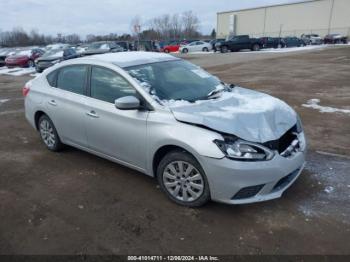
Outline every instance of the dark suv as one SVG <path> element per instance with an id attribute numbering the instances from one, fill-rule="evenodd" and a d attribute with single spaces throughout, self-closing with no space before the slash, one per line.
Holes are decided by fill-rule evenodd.
<path id="1" fill-rule="evenodd" d="M 264 49 L 265 48 L 282 48 L 286 47 L 286 44 L 283 38 L 277 37 L 263 37 L 259 39 L 262 41 Z"/>
<path id="2" fill-rule="evenodd" d="M 216 43 L 215 47 L 223 53 L 225 53 L 229 51 L 239 51 L 245 49 L 249 49 L 253 51 L 259 51 L 263 46 L 262 40 L 254 38 L 250 38 L 249 35 L 239 35 L 233 37 L 227 41 Z"/>

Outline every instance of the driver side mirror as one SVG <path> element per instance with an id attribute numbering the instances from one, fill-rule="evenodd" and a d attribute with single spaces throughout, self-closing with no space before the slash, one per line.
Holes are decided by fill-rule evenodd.
<path id="1" fill-rule="evenodd" d="M 135 110 L 140 108 L 140 100 L 134 96 L 124 96 L 126 97 L 122 97 L 115 100 L 115 106 L 117 109 L 124 110 Z"/>

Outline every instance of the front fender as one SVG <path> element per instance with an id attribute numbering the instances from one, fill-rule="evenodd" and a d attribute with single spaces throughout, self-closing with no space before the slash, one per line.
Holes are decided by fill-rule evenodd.
<path id="1" fill-rule="evenodd" d="M 225 156 L 213 141 L 217 139 L 222 140 L 223 138 L 219 133 L 193 125 L 180 122 L 174 119 L 171 113 L 160 113 L 156 112 L 149 115 L 147 126 L 148 147 L 148 169 L 151 173 L 152 168 L 153 158 L 158 149 L 165 146 L 176 146 L 184 149 L 198 159 L 201 156 L 220 159 Z"/>

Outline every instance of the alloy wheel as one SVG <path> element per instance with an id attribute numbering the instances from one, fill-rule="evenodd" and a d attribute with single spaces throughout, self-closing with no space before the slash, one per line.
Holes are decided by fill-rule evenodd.
<path id="1" fill-rule="evenodd" d="M 49 121 L 45 119 L 43 119 L 40 123 L 40 134 L 42 139 L 46 145 L 50 148 L 54 147 L 54 146 L 56 142 L 56 138 L 53 127 L 51 125 Z"/>
<path id="2" fill-rule="evenodd" d="M 172 196 L 178 200 L 185 202 L 192 202 L 200 198 L 203 193 L 204 189 L 204 180 L 202 174 L 191 164 L 187 162 L 183 161 L 176 161 L 168 164 L 165 168 L 163 174 L 163 181 L 165 188 Z"/>

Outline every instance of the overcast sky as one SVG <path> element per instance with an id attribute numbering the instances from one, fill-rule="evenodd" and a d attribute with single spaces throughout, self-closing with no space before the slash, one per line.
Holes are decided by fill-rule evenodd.
<path id="1" fill-rule="evenodd" d="M 0 0 L 0 31 L 10 30 L 15 27 L 21 27 L 26 30 L 35 29 L 41 33 L 55 35 L 58 33 L 66 34 L 77 33 L 82 36 L 89 34 L 130 33 L 130 20 L 138 14 L 145 24 L 151 18 L 165 14 L 182 13 L 180 12 L 191 10 L 199 17 L 201 22 L 200 29 L 202 33 L 209 33 L 212 29 L 216 27 L 216 12 L 274 4 L 293 2 L 297 2 L 299 0 Z"/>

